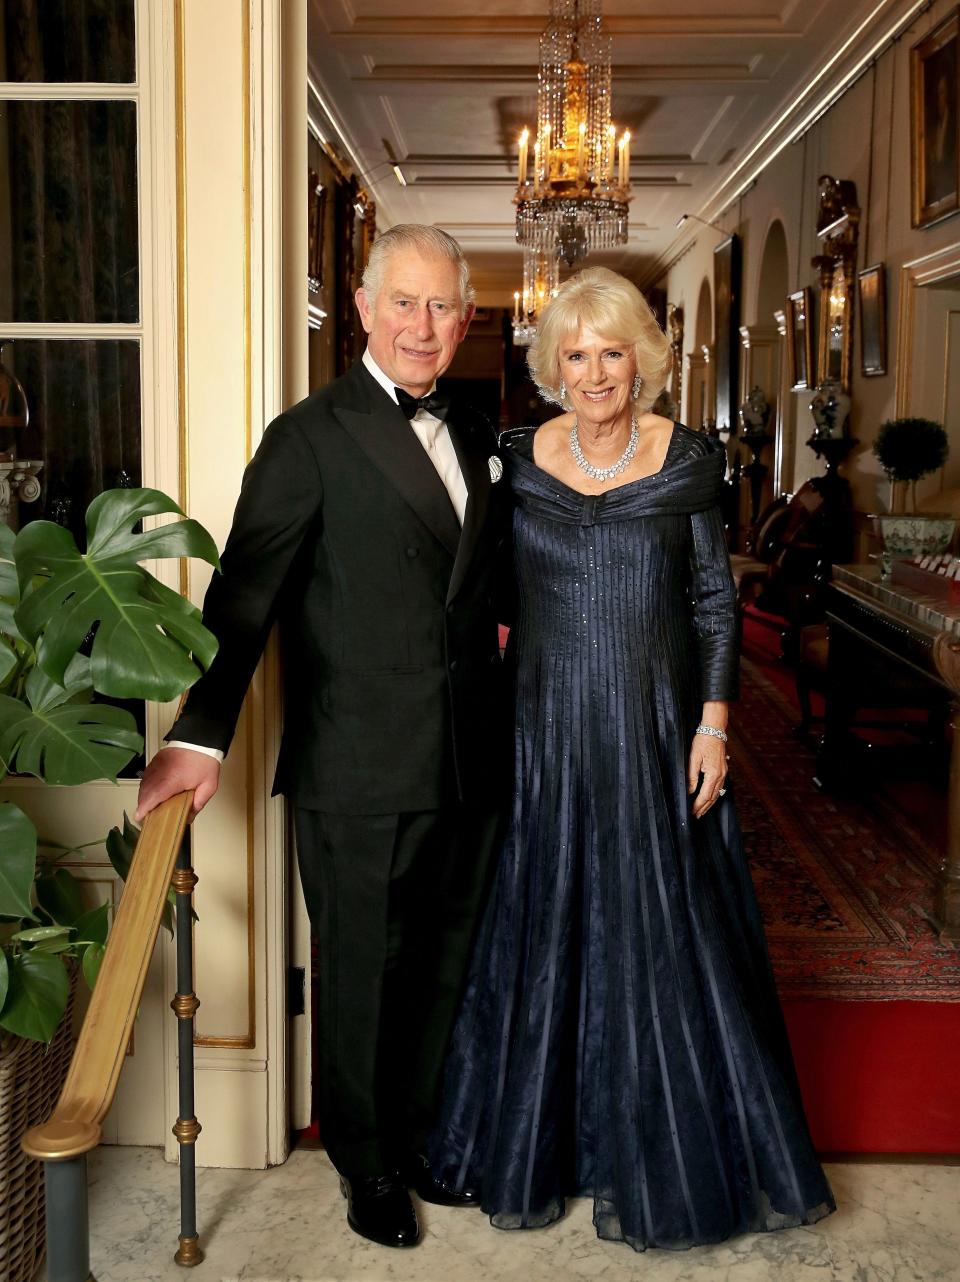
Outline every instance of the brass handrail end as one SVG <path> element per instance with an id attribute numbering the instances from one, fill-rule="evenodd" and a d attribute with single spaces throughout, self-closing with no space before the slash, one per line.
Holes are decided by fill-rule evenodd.
<path id="1" fill-rule="evenodd" d="M 72 1119 L 59 1119 L 55 1117 L 28 1130 L 21 1140 L 21 1148 L 28 1155 L 43 1161 L 64 1161 L 81 1156 L 98 1146 L 101 1138 L 101 1127 L 95 1123 Z"/>
<path id="2" fill-rule="evenodd" d="M 179 1239 L 179 1246 L 173 1258 L 176 1264 L 182 1267 L 192 1267 L 203 1262 L 205 1256 L 199 1245 L 199 1236 L 185 1237 L 181 1235 Z"/>

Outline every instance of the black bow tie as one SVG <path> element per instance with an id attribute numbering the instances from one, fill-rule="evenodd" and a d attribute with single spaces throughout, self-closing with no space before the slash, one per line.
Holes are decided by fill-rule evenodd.
<path id="1" fill-rule="evenodd" d="M 395 391 L 400 408 L 408 420 L 412 420 L 421 409 L 441 420 L 445 420 L 450 406 L 450 397 L 434 391 L 418 399 L 412 396 L 401 388 L 396 387 Z"/>

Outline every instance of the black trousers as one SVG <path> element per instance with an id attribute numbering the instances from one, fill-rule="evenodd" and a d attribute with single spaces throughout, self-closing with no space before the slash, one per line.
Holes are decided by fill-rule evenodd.
<path id="1" fill-rule="evenodd" d="M 295 817 L 300 874 L 319 956 L 319 1015 L 314 1062 L 320 1077 L 320 1124 L 322 1140 L 337 1170 L 352 1176 L 375 1175 L 391 1170 L 412 1150 L 421 1151 L 432 1119 L 445 1051 L 455 1016 L 500 825 L 500 812 L 460 804 L 436 811 L 369 816 L 344 816 L 297 808 Z"/>

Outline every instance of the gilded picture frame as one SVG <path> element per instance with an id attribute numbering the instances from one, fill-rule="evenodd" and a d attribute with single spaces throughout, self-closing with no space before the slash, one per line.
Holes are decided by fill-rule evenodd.
<path id="1" fill-rule="evenodd" d="M 882 376 L 887 373 L 886 279 L 885 264 L 877 263 L 863 269 L 858 274 L 859 307 L 861 340 L 861 372 L 866 377 Z"/>
<path id="2" fill-rule="evenodd" d="M 311 169 L 308 173 L 308 289 L 313 293 L 318 293 L 323 285 L 324 223 L 327 194 L 326 188 L 321 184 L 318 172 Z"/>
<path id="3" fill-rule="evenodd" d="M 910 49 L 911 149 L 911 222 L 913 227 L 927 227 L 960 211 L 960 10 L 958 6 Z"/>
<path id="4" fill-rule="evenodd" d="M 813 337 L 812 290 L 807 286 L 789 295 L 786 301 L 786 332 L 788 371 L 792 390 L 806 390 L 815 386 Z"/>

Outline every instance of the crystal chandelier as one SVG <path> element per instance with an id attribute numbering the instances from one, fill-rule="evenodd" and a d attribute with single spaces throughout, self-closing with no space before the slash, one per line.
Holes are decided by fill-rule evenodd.
<path id="1" fill-rule="evenodd" d="M 520 346 L 529 346 L 535 336 L 538 317 L 544 306 L 559 290 L 559 262 L 555 254 L 525 249 L 523 256 L 523 289 L 514 292 L 513 343 Z"/>
<path id="2" fill-rule="evenodd" d="M 571 266 L 583 260 L 589 251 L 623 245 L 627 241 L 629 190 L 630 134 L 626 130 L 618 140 L 611 119 L 611 41 L 602 28 L 601 0 L 550 0 L 550 21 L 540 38 L 538 120 L 531 163 L 529 130 L 525 128 L 520 136 L 516 226 L 517 241 L 526 249 L 558 257 Z"/>

